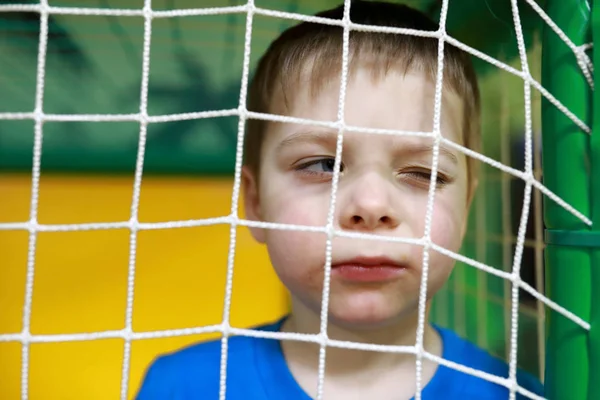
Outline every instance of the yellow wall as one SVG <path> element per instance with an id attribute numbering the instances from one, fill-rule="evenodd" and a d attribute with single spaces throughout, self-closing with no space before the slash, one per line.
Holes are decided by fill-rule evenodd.
<path id="1" fill-rule="evenodd" d="M 33 334 L 73 333 L 120 329 L 124 326 L 129 245 L 129 233 L 126 229 L 108 231 L 40 233 L 38 238 L 31 329 Z M 139 232 L 138 243 L 133 326 L 135 331 L 161 330 L 219 323 L 222 315 L 229 236 L 229 225 Z M 72 399 L 103 400 L 119 398 L 123 340 L 110 340 L 32 345 L 30 353 L 29 399 Z M 130 177 L 64 176 L 42 175 L 40 189 L 39 222 L 44 224 L 125 221 L 129 218 L 133 181 Z M 276 319 L 288 310 L 288 296 L 270 267 L 265 249 L 254 243 L 246 228 L 239 228 L 238 233 L 231 318 L 232 326 L 245 327 Z M 229 179 L 220 180 L 146 177 L 143 182 L 139 219 L 143 222 L 152 222 L 226 216 L 230 211 L 232 183 Z M 20 332 L 24 293 L 28 234 L 24 231 L 0 231 L 0 333 Z M 0 222 L 21 222 L 28 220 L 30 197 L 30 175 L 0 175 Z M 191 342 L 217 337 L 199 336 L 135 341 L 132 346 L 130 381 L 130 397 L 134 394 L 149 362 L 159 353 L 175 349 Z M 0 343 L 0 397 L 4 399 L 20 399 L 21 343 Z"/>

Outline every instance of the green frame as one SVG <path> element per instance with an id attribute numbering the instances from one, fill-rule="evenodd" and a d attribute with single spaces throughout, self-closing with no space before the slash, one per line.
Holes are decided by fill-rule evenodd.
<path id="1" fill-rule="evenodd" d="M 550 199 L 544 199 L 544 219 L 546 227 L 546 293 L 551 299 L 591 324 L 589 332 L 558 313 L 551 310 L 546 313 L 547 346 L 545 379 L 546 395 L 549 399 L 600 399 L 600 387 L 593 383 L 593 377 L 600 377 L 600 332 L 597 323 L 600 312 L 600 241 L 598 237 L 600 222 L 600 127 L 592 115 L 600 115 L 600 100 L 597 93 L 593 93 L 583 76 L 572 52 L 550 28 L 546 26 L 543 38 L 542 85 L 579 118 L 593 128 L 591 136 L 585 133 L 560 111 L 545 99 L 542 104 L 543 159 L 548 161 L 543 164 L 544 183 L 548 188 L 585 215 L 591 216 L 593 224 L 591 228 Z M 600 39 L 600 2 L 594 1 L 593 7 L 588 0 L 549 0 L 546 5 L 547 14 L 577 46 Z M 599 62 L 600 52 L 593 48 L 593 63 Z"/>

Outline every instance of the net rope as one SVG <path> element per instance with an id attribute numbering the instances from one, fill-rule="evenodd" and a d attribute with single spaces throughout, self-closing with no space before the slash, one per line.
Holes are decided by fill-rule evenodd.
<path id="1" fill-rule="evenodd" d="M 543 399 L 518 385 L 516 380 L 519 289 L 523 289 L 545 305 L 587 330 L 591 325 L 545 296 L 520 278 L 520 268 L 532 192 L 535 188 L 589 226 L 591 220 L 548 189 L 534 176 L 532 154 L 531 88 L 538 90 L 540 94 L 570 119 L 585 133 L 591 133 L 590 127 L 578 118 L 530 75 L 517 1 L 510 0 L 521 66 L 520 71 L 447 35 L 445 25 L 449 0 L 442 1 L 439 30 L 432 32 L 356 24 L 350 21 L 350 0 L 344 0 L 344 15 L 342 20 L 333 20 L 257 7 L 252 0 L 241 6 L 156 11 L 151 8 L 151 0 L 146 0 L 142 9 L 105 9 L 49 6 L 47 0 L 40 0 L 39 4 L 18 4 L 0 5 L 0 12 L 36 12 L 40 14 L 40 27 L 34 112 L 0 113 L 0 120 L 34 120 L 34 137 L 30 213 L 28 221 L 19 223 L 0 223 L 0 230 L 24 230 L 29 232 L 25 296 L 21 333 L 0 334 L 0 342 L 22 342 L 21 399 L 28 399 L 30 350 L 30 343 L 86 341 L 113 338 L 124 338 L 121 392 L 121 399 L 127 399 L 132 341 L 219 332 L 222 336 L 220 375 L 220 399 L 226 399 L 226 374 L 228 338 L 233 334 L 269 339 L 302 341 L 320 344 L 317 395 L 318 400 L 323 397 L 327 347 L 410 354 L 416 355 L 416 400 L 421 399 L 423 359 L 508 387 L 511 400 L 519 393 L 533 399 Z M 41 168 L 43 125 L 46 121 L 114 122 L 119 121 L 137 121 L 140 125 L 130 220 L 105 223 L 65 224 L 38 224 L 39 187 Z M 32 335 L 30 329 L 35 269 L 37 232 L 81 231 L 109 229 L 130 229 L 126 314 L 124 329 L 118 330 L 72 334 Z M 138 114 L 85 115 L 44 114 L 43 105 L 49 14 L 92 16 L 144 17 L 144 30 L 140 109 Z M 423 246 L 423 277 L 420 289 L 417 339 L 414 346 L 388 346 L 332 340 L 327 337 L 329 286 L 332 252 L 332 240 L 335 236 L 371 240 L 387 241 Z M 268 332 L 231 327 L 229 323 L 237 226 L 325 233 L 327 237 L 320 334 Z M 330 204 L 326 226 L 320 227 L 258 222 L 240 219 L 237 213 L 240 194 L 243 141 L 247 119 L 254 119 L 321 126 L 336 129 L 338 137 Z M 132 327 L 137 239 L 138 231 L 215 225 L 225 224 L 230 226 L 230 236 L 223 318 L 220 324 L 207 326 L 148 332 L 135 332 Z M 208 219 L 143 223 L 138 220 L 138 213 L 148 124 L 236 115 L 239 119 L 231 215 Z M 336 230 L 333 221 L 340 168 L 344 132 L 360 132 L 369 134 L 428 137 L 434 140 L 432 168 L 424 233 L 419 239 L 382 237 L 377 235 Z M 246 13 L 246 23 L 241 90 L 237 109 L 153 116 L 147 115 L 152 19 L 159 18 L 225 14 Z M 246 105 L 253 20 L 255 15 L 341 26 L 344 32 L 341 83 L 337 120 L 333 122 L 316 121 L 247 111 Z M 435 38 L 439 42 L 433 132 L 415 132 L 347 126 L 344 122 L 344 105 L 348 72 L 349 34 L 351 30 L 411 35 Z M 445 360 L 423 349 L 429 256 L 431 250 L 440 253 L 485 272 L 499 277 L 512 285 L 509 375 L 506 379 Z M 502 271 L 439 246 L 430 239 L 439 149 L 443 144 L 526 182 L 524 199 L 511 272 Z M 523 172 L 444 138 L 440 129 L 441 101 L 445 44 L 451 44 L 523 80 L 525 107 L 525 167 Z M 591 48 L 592 44 L 575 45 L 533 0 L 526 0 L 545 22 L 571 49 L 587 82 L 593 89 L 592 64 L 585 52 Z"/>
<path id="2" fill-rule="evenodd" d="M 515 400 L 515 393 L 517 365 L 517 350 L 519 295 L 519 286 L 517 283 L 520 277 L 521 260 L 524 248 L 523 244 L 526 232 L 531 200 L 533 172 L 532 149 L 533 145 L 531 103 L 531 88 L 530 83 L 525 80 L 524 85 L 525 123 L 525 172 L 527 176 L 532 178 L 526 180 L 526 185 L 518 234 L 517 244 L 512 269 L 512 292 L 511 301 L 512 305 L 511 316 L 510 363 L 509 361 L 510 400 Z M 522 71 L 526 76 L 530 76 L 526 50 L 523 35 L 518 7 L 517 0 L 511 0 L 511 4 L 518 47 Z"/>

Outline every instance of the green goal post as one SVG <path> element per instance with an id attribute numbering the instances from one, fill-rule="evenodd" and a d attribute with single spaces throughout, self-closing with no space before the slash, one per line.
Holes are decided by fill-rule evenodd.
<path id="1" fill-rule="evenodd" d="M 598 120 L 592 116 L 600 114 L 600 99 L 586 81 L 572 51 L 547 25 L 543 34 L 542 85 L 581 120 L 591 127 L 591 134 L 585 133 L 562 112 L 546 100 L 542 102 L 543 167 L 544 185 L 593 221 L 591 227 L 549 199 L 544 199 L 544 220 L 546 227 L 546 296 L 592 325 L 589 331 L 554 311 L 546 311 L 546 396 L 550 399 L 600 399 L 600 330 L 598 324 L 600 312 L 600 141 Z M 572 0 L 548 0 L 545 9 L 548 15 L 577 46 L 600 42 L 600 1 Z M 598 47 L 591 45 L 593 63 L 600 61 Z"/>

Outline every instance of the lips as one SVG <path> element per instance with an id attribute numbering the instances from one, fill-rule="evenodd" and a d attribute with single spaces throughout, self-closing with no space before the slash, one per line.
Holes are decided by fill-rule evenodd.
<path id="1" fill-rule="evenodd" d="M 407 269 L 406 265 L 401 264 L 387 257 L 359 257 L 337 262 L 332 265 L 332 275 L 346 281 L 361 282 L 383 282 L 397 279 L 405 273 Z"/>

